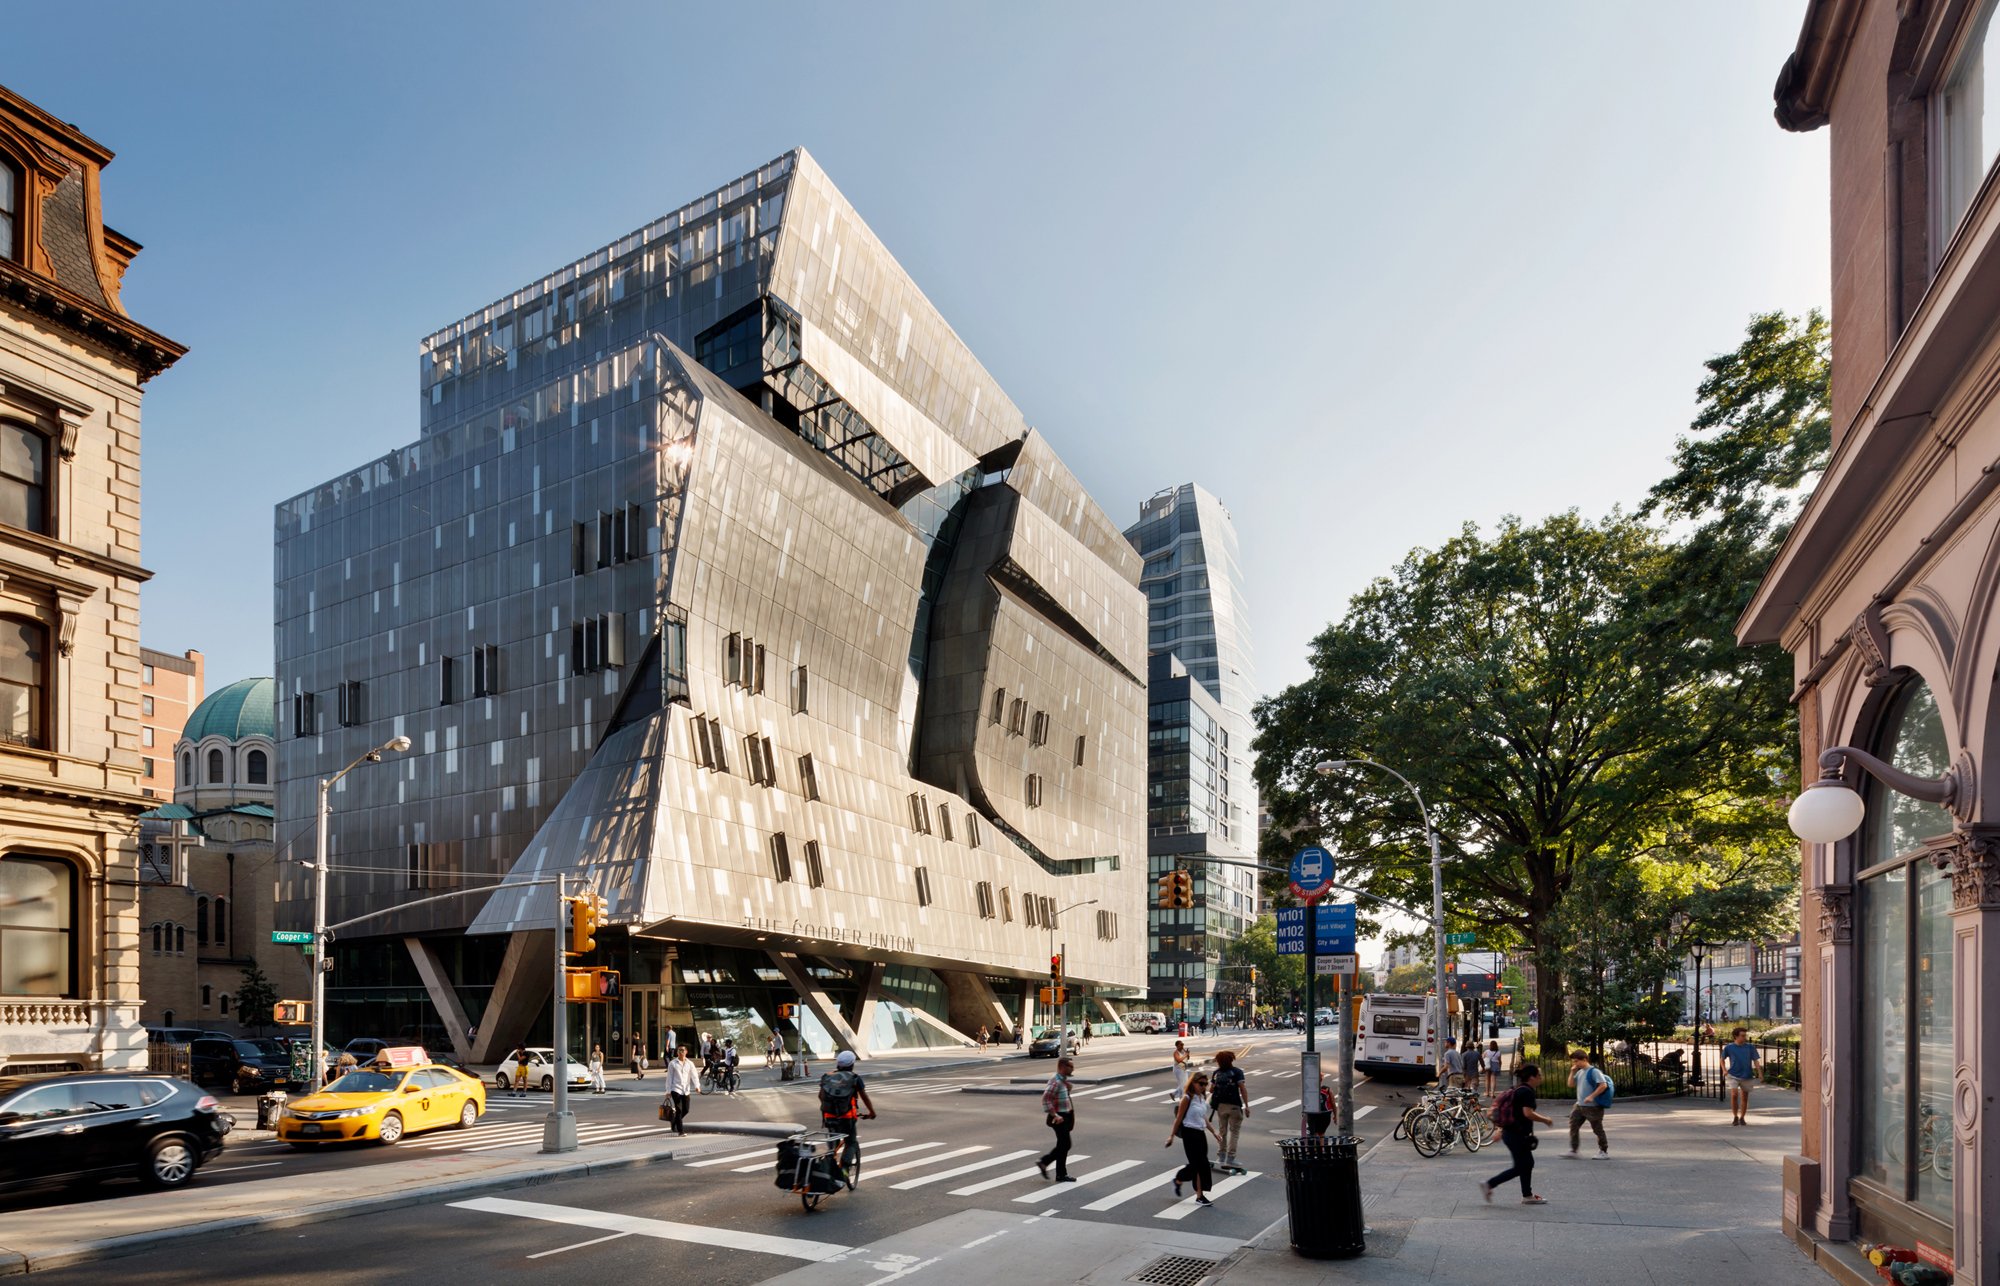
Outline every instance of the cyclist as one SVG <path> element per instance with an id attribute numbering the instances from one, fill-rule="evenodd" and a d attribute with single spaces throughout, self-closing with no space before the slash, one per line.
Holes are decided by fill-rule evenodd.
<path id="1" fill-rule="evenodd" d="M 845 1135 L 846 1141 L 842 1149 L 839 1163 L 849 1190 L 854 1186 L 852 1175 L 859 1162 L 858 1119 L 875 1119 L 876 1113 L 866 1092 L 863 1079 L 854 1071 L 856 1059 L 852 1050 L 841 1050 L 837 1057 L 835 1071 L 823 1074 L 819 1082 L 819 1097 L 823 1127 L 831 1134 Z"/>
<path id="2" fill-rule="evenodd" d="M 727 1093 L 734 1095 L 738 1087 L 738 1069 L 740 1057 L 732 1039 L 725 1039 L 720 1057 L 722 1077 L 721 1086 Z"/>

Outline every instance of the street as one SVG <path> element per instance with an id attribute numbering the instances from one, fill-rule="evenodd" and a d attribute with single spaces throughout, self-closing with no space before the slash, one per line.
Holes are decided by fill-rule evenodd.
<path id="1" fill-rule="evenodd" d="M 1249 1173 L 1218 1178 L 1211 1209 L 1174 1196 L 1169 1179 L 1183 1159 L 1178 1143 L 1168 1147 L 1172 1095 L 1164 1042 L 1101 1042 L 1079 1061 L 1072 1185 L 1044 1182 L 1033 1163 L 1051 1144 L 1036 1094 L 1052 1063 L 1025 1059 L 876 1078 L 869 1086 L 879 1119 L 863 1123 L 863 1180 L 858 1192 L 829 1197 L 814 1214 L 772 1183 L 775 1140 L 751 1135 L 700 1135 L 675 1140 L 655 1115 L 661 1080 L 617 1079 L 613 1093 L 573 1096 L 583 1157 L 609 1141 L 656 1137 L 674 1161 L 290 1228 L 204 1241 L 199 1252 L 205 1271 L 255 1283 L 365 1274 L 388 1281 L 503 1274 L 559 1255 L 564 1266 L 610 1280 L 655 1272 L 662 1256 L 714 1283 L 758 1281 L 971 1212 L 1178 1230 L 1241 1244 L 1284 1214 L 1284 1192 L 1275 1136 L 1296 1133 L 1300 1038 L 1297 1034 L 1245 1033 L 1193 1043 L 1198 1054 L 1224 1047 L 1243 1049 L 1251 1106 L 1240 1150 Z M 252 1185 L 281 1175 L 322 1174 L 337 1189 L 346 1173 L 451 1153 L 534 1154 L 548 1099 L 501 1096 L 476 1128 L 415 1135 L 394 1148 L 364 1145 L 302 1153 L 272 1141 L 234 1145 L 174 1200 L 196 1202 L 217 1185 Z M 714 1094 L 695 1099 L 689 1123 L 807 1121 L 815 1111 L 816 1089 L 807 1083 L 774 1085 L 754 1066 L 736 1100 Z M 1390 1128 L 1413 1089 L 1362 1080 L 1356 1088 L 1356 1127 L 1365 1149 Z M 119 1260 L 121 1279 L 166 1282 L 186 1276 L 180 1255 Z M 15 1198 L 0 1213 L 20 1215 L 35 1205 L 118 1201 L 122 1183 L 73 1193 Z M 57 1271 L 81 1282 L 91 1268 Z M 1143 1074 L 1091 1084 L 1091 1077 Z"/>

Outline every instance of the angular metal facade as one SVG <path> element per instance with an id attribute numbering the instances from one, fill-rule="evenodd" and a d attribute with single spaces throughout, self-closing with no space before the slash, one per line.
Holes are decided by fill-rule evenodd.
<path id="1" fill-rule="evenodd" d="M 331 920 L 387 910 L 428 894 L 565 872 L 598 889 L 634 942 L 713 945 L 1024 979 L 1047 971 L 1050 911 L 1095 899 L 1059 925 L 1073 977 L 1119 992 L 1143 986 L 1144 611 L 1138 557 L 811 160 L 798 150 L 432 336 L 423 344 L 421 440 L 277 507 L 280 834 L 309 834 L 316 780 L 399 733 L 414 751 L 350 773 L 334 794 Z M 547 885 L 398 910 L 354 934 L 520 934 L 551 925 Z M 279 890 L 294 922 L 310 915 L 310 881 L 292 876 Z"/>

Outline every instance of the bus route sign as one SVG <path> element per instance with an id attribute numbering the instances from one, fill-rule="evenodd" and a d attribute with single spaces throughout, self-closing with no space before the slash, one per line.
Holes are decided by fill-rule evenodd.
<path id="1" fill-rule="evenodd" d="M 1289 872 L 1290 892 L 1308 905 L 1315 903 L 1333 889 L 1334 864 L 1331 855 L 1323 848 L 1315 846 L 1301 849 L 1291 861 Z"/>

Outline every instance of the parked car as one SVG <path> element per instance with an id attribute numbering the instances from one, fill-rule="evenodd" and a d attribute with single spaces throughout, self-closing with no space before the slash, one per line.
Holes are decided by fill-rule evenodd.
<path id="1" fill-rule="evenodd" d="M 555 1051 L 549 1047 L 532 1047 L 527 1049 L 527 1084 L 546 1091 L 554 1090 Z M 500 1089 L 511 1089 L 516 1065 L 515 1060 L 511 1052 L 501 1060 L 494 1073 L 493 1084 Z M 571 1057 L 567 1064 L 570 1088 L 586 1088 L 591 1084 L 587 1063 Z"/>
<path id="2" fill-rule="evenodd" d="M 256 1040 L 204 1037 L 189 1042 L 190 1077 L 197 1085 L 228 1084 L 234 1094 L 249 1094 L 288 1084 L 291 1078 L 291 1061 L 289 1051 L 281 1042 L 273 1039 Z"/>
<path id="3" fill-rule="evenodd" d="M 357 1063 L 364 1066 L 372 1062 L 382 1049 L 398 1044 L 408 1044 L 379 1038 L 360 1037 L 350 1040 L 341 1052 L 353 1055 Z"/>
<path id="4" fill-rule="evenodd" d="M 1037 1030 L 1028 1046 L 1027 1052 L 1029 1057 L 1056 1057 L 1066 1052 L 1074 1054 L 1074 1035 L 1069 1037 L 1069 1050 L 1064 1049 L 1065 1034 L 1063 1028 L 1048 1026 Z"/>
<path id="5" fill-rule="evenodd" d="M 148 1042 L 156 1044 L 187 1044 L 202 1038 L 234 1039 L 233 1034 L 213 1030 L 187 1027 L 147 1028 Z"/>
<path id="6" fill-rule="evenodd" d="M 470 1128 L 485 1111 L 485 1086 L 477 1079 L 433 1063 L 415 1067 L 349 1071 L 320 1092 L 288 1102 L 276 1125 L 278 1138 L 301 1150 L 321 1143 L 369 1139 L 391 1146 L 408 1133 L 439 1127 Z"/>
<path id="7" fill-rule="evenodd" d="M 0 1189 L 133 1177 L 155 1188 L 177 1188 L 189 1182 L 199 1167 L 220 1153 L 231 1122 L 214 1098 L 186 1081 L 158 1075 L 77 1072 L 0 1077 Z"/>

